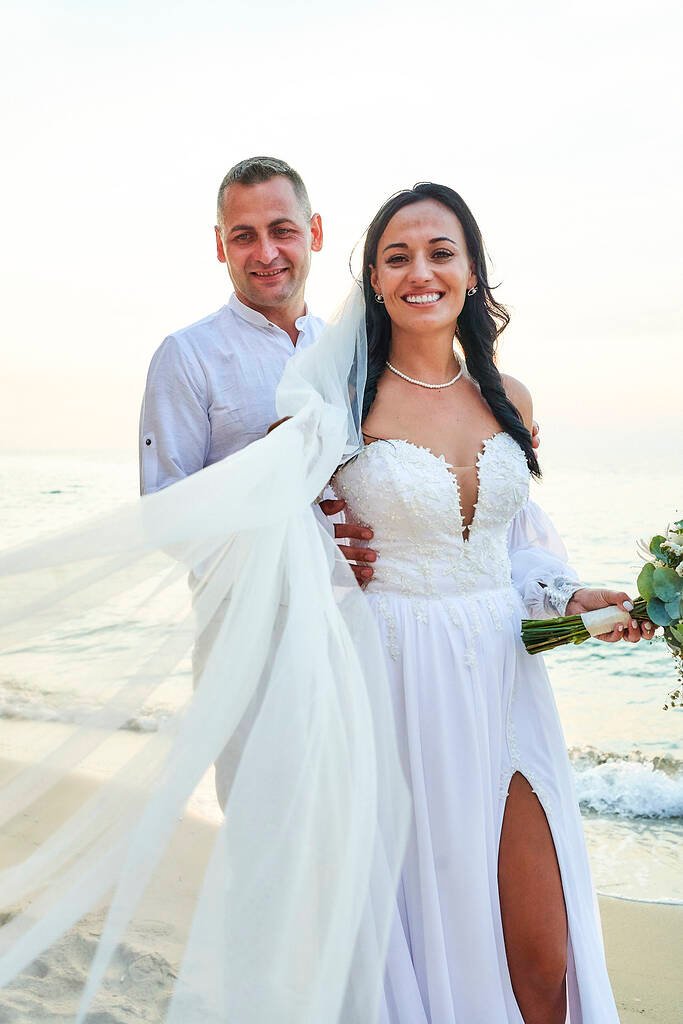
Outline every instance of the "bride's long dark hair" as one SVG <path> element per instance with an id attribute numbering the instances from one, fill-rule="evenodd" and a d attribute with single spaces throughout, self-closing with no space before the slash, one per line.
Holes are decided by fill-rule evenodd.
<path id="1" fill-rule="evenodd" d="M 523 449 L 530 472 L 540 478 L 540 468 L 527 430 L 516 407 L 507 397 L 494 359 L 498 337 L 509 323 L 509 315 L 506 309 L 494 299 L 488 280 L 485 250 L 480 230 L 470 210 L 458 193 L 446 186 L 427 182 L 422 182 L 389 198 L 374 217 L 368 229 L 364 248 L 362 280 L 365 300 L 368 347 L 368 368 L 363 404 L 363 420 L 367 415 L 376 395 L 378 381 L 383 372 L 389 355 L 391 336 L 391 320 L 384 305 L 376 302 L 370 280 L 371 266 L 376 265 L 379 240 L 391 219 L 403 207 L 427 199 L 433 199 L 453 212 L 462 226 L 469 256 L 473 263 L 477 281 L 477 293 L 467 297 L 457 322 L 456 335 L 465 353 L 468 371 L 477 382 L 482 394 L 500 425 Z"/>

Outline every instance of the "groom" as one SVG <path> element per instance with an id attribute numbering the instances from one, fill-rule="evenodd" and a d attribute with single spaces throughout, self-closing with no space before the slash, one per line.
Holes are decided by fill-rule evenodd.
<path id="1" fill-rule="evenodd" d="M 253 157 L 237 163 L 225 176 L 218 191 L 216 235 L 217 259 L 226 265 L 234 290 L 226 305 L 213 314 L 168 336 L 154 355 L 149 369 L 140 420 L 140 481 L 142 494 L 159 490 L 239 450 L 264 435 L 276 419 L 275 393 L 286 364 L 297 348 L 306 348 L 316 340 L 325 324 L 308 311 L 304 295 L 312 254 L 322 249 L 323 233 L 320 215 L 312 212 L 307 190 L 299 174 L 283 161 L 268 157 Z M 355 525 L 336 523 L 333 530 L 337 539 L 351 540 L 339 546 L 351 563 L 358 582 L 367 583 L 372 576 L 375 552 L 352 541 L 370 541 L 373 531 Z M 330 516 L 343 510 L 344 501 L 321 501 L 322 512 Z"/>

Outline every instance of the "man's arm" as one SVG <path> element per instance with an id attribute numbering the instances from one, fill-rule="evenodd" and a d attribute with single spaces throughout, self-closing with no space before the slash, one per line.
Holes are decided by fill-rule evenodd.
<path id="1" fill-rule="evenodd" d="M 208 409 L 208 390 L 204 373 L 192 354 L 183 350 L 175 337 L 170 336 L 162 344 L 155 354 L 150 365 L 141 412 L 139 446 L 141 495 L 157 491 L 203 468 L 209 451 L 211 432 Z"/>

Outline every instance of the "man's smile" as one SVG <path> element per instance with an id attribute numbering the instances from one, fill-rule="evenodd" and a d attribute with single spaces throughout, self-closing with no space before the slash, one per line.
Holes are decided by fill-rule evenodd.
<path id="1" fill-rule="evenodd" d="M 274 269 L 265 271 L 251 271 L 252 275 L 258 278 L 262 279 L 266 279 L 276 277 L 280 275 L 288 270 L 288 268 L 276 268 Z"/>

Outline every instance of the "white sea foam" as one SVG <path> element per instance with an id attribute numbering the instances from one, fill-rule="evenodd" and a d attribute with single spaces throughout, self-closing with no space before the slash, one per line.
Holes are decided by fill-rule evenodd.
<path id="1" fill-rule="evenodd" d="M 575 749 L 569 752 L 573 763 L 577 795 L 582 809 L 604 815 L 614 815 L 627 818 L 666 819 L 683 818 L 683 762 L 673 757 L 661 757 L 647 758 L 637 750 L 626 757 L 589 749 L 579 750 Z"/>
<path id="2" fill-rule="evenodd" d="M 25 721 L 55 722 L 79 725 L 86 722 L 89 714 L 95 712 L 98 708 L 81 706 L 77 708 L 60 706 L 56 704 L 13 697 L 0 699 L 0 719 L 11 719 Z M 133 716 L 120 727 L 124 730 L 135 732 L 156 732 L 168 716 L 162 711 L 154 712 Z"/>

